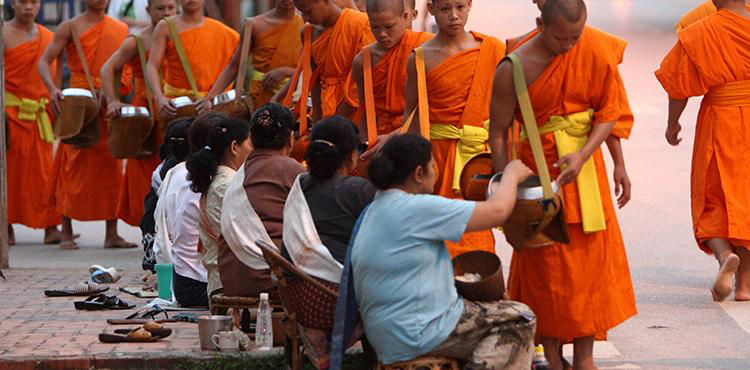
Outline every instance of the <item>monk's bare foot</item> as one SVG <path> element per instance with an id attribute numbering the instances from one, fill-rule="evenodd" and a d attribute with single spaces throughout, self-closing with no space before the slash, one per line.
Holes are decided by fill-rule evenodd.
<path id="1" fill-rule="evenodd" d="M 61 241 L 59 247 L 62 250 L 76 250 L 80 248 L 74 240 L 67 240 L 65 241 Z"/>
<path id="2" fill-rule="evenodd" d="M 62 232 L 57 229 L 57 227 L 50 227 L 45 229 L 44 241 L 43 239 L 44 244 L 59 244 L 62 240 Z"/>
<path id="3" fill-rule="evenodd" d="M 16 241 L 13 227 L 11 226 L 13 225 L 8 225 L 8 244 L 12 246 L 15 245 L 16 245 Z"/>
<path id="4" fill-rule="evenodd" d="M 740 261 L 738 256 L 732 253 L 727 256 L 722 263 L 711 290 L 714 301 L 719 302 L 723 301 L 731 294 L 733 279 L 737 271 Z"/>
<path id="5" fill-rule="evenodd" d="M 105 240 L 104 244 L 104 248 L 136 248 L 137 246 L 136 244 L 125 241 L 124 239 L 119 236 L 115 236 L 117 237 L 110 238 Z"/>

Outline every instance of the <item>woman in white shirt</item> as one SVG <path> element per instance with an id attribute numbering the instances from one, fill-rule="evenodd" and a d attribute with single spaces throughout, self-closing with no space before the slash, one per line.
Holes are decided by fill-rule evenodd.
<path id="1" fill-rule="evenodd" d="M 204 148 L 193 154 L 187 162 L 188 178 L 192 183 L 190 188 L 195 192 L 201 194 L 199 219 L 202 262 L 208 273 L 208 285 L 207 290 L 209 297 L 222 287 L 218 267 L 218 243 L 221 232 L 221 216 L 222 204 L 227 187 L 234 177 L 237 171 L 244 163 L 252 149 L 249 133 L 250 129 L 248 122 L 239 119 L 229 118 L 220 122 L 209 130 L 208 139 Z"/>

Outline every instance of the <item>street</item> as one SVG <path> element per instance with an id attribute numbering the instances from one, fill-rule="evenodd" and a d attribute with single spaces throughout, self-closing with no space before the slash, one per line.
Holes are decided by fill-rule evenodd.
<path id="1" fill-rule="evenodd" d="M 671 48 L 676 38 L 673 25 L 681 15 L 697 4 L 699 0 L 589 0 L 589 24 L 628 40 L 629 44 L 621 70 L 636 119 L 632 137 L 623 144 L 629 175 L 633 184 L 633 200 L 618 214 L 626 245 L 640 314 L 610 332 L 608 342 L 598 343 L 596 353 L 599 366 L 606 369 L 750 369 L 750 303 L 740 304 L 730 300 L 722 304 L 713 303 L 709 289 L 718 264 L 698 249 L 693 238 L 690 211 L 689 177 L 693 134 L 699 99 L 692 100 L 682 120 L 684 141 L 677 148 L 669 146 L 664 138 L 667 114 L 667 97 L 653 75 L 663 57 Z M 10 261 L 12 268 L 53 268 L 79 269 L 83 275 L 90 264 L 113 265 L 129 274 L 140 274 L 140 250 L 106 250 L 102 248 L 104 223 L 74 223 L 76 232 L 82 233 L 79 251 L 60 251 L 54 246 L 40 246 L 42 232 L 16 226 L 17 246 L 11 248 Z M 526 33 L 533 28 L 537 10 L 530 0 L 475 0 L 468 28 L 503 39 Z M 121 234 L 131 242 L 140 242 L 140 230 L 120 224 Z M 497 247 L 507 271 L 510 259 L 510 247 L 503 242 Z"/>

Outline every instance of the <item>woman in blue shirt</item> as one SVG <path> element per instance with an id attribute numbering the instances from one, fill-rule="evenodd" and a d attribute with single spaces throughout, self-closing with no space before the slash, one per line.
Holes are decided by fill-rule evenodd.
<path id="1" fill-rule="evenodd" d="M 353 245 L 351 260 L 355 293 L 367 336 L 382 363 L 388 364 L 427 355 L 446 356 L 466 361 L 466 368 L 530 368 L 536 319 L 530 309 L 521 303 L 509 301 L 487 302 L 473 302 L 465 300 L 457 294 L 450 255 L 445 245 L 444 240 L 458 241 L 465 232 L 489 229 L 503 224 L 514 208 L 517 186 L 531 174 L 531 170 L 519 161 L 509 163 L 500 182 L 486 202 L 471 202 L 432 195 L 437 174 L 430 142 L 417 135 L 402 135 L 389 140 L 370 164 L 368 170 L 372 183 L 380 190 L 366 212 Z"/>

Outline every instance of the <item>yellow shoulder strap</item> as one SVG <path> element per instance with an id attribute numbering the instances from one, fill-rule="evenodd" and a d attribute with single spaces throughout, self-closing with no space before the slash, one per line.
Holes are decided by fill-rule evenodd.
<path id="1" fill-rule="evenodd" d="M 543 150 L 537 123 L 529 96 L 528 90 L 523 68 L 519 58 L 516 54 L 512 53 L 508 57 L 512 62 L 514 86 L 525 127 L 535 162 L 541 182 L 545 199 L 550 199 L 553 195 L 550 176 Z"/>
<path id="2" fill-rule="evenodd" d="M 168 27 L 169 35 L 174 44 L 184 72 L 192 90 L 194 99 L 198 99 L 200 97 L 196 82 L 194 78 L 193 72 L 185 52 L 184 47 L 178 34 L 174 20 L 172 17 L 166 17 L 165 21 Z"/>

